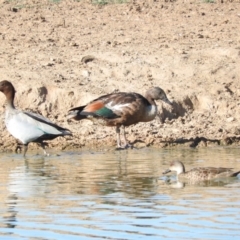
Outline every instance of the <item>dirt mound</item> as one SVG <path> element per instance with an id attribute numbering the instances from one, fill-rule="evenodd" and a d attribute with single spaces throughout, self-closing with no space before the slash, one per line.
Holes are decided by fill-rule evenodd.
<path id="1" fill-rule="evenodd" d="M 3 1 L 0 6 L 1 14 L 0 46 L 1 56 L 0 60 L 1 80 L 10 80 L 16 88 L 16 107 L 23 109 L 29 109 L 40 113 L 61 125 L 73 131 L 74 137 L 70 139 L 57 139 L 51 142 L 50 146 L 60 149 L 66 148 L 115 146 L 115 129 L 97 126 L 88 121 L 72 122 L 67 119 L 66 115 L 69 108 L 81 105 L 100 95 L 116 91 L 133 91 L 143 94 L 150 86 L 159 86 L 165 90 L 170 100 L 174 103 L 172 107 L 159 103 L 159 117 L 149 123 L 143 123 L 127 128 L 128 138 L 138 146 L 157 146 L 161 147 L 182 144 L 193 147 L 220 144 L 239 144 L 240 132 L 239 120 L 240 94 L 240 48 L 239 25 L 240 16 L 239 3 L 220 1 L 212 3 L 205 1 L 135 1 L 123 4 L 96 4 L 86 1 L 56 1 L 58 2 L 27 1 Z M 1 150 L 9 150 L 14 148 L 15 141 L 6 130 L 3 118 L 4 108 L 2 108 L 1 134 Z M 3 93 L 0 98 L 1 105 L 4 105 L 5 98 Z M 34 143 L 29 146 L 35 148 Z"/>

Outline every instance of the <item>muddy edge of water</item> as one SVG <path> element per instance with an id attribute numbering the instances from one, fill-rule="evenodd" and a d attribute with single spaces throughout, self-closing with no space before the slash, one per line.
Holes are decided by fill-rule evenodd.
<path id="1" fill-rule="evenodd" d="M 197 148 L 227 147 L 239 147 L 240 142 L 237 136 L 229 137 L 222 139 L 208 139 L 204 137 L 187 138 L 171 139 L 164 139 L 154 138 L 154 136 L 148 136 L 139 138 L 135 137 L 132 133 L 129 138 L 134 147 L 138 149 L 152 147 L 161 149 L 168 148 L 166 149 L 184 148 L 188 149 Z M 109 150 L 113 151 L 117 149 L 116 146 L 115 136 L 114 134 L 107 137 L 101 139 L 96 136 L 88 137 L 84 138 L 84 136 L 80 139 L 76 137 L 58 138 L 52 141 L 47 142 L 46 150 L 54 152 L 65 151 L 73 150 L 73 151 L 96 150 Z M 0 143 L 0 152 L 9 153 L 14 153 L 17 146 L 21 146 L 17 142 L 13 137 L 9 137 L 9 141 Z M 29 151 L 35 151 L 42 152 L 41 146 L 36 143 L 30 143 L 28 147 Z M 18 149 L 18 153 L 21 153 L 21 149 Z"/>

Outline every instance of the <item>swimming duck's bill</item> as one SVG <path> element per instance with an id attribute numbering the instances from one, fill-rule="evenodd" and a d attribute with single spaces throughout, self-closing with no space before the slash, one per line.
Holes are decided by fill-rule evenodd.
<path id="1" fill-rule="evenodd" d="M 166 174 L 172 171 L 170 169 L 166 169 L 166 170 L 162 172 L 162 174 Z"/>

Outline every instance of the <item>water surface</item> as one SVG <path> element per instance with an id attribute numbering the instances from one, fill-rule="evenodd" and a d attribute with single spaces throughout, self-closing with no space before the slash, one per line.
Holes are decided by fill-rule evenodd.
<path id="1" fill-rule="evenodd" d="M 228 180 L 205 185 L 196 185 L 177 183 L 174 176 L 166 177 L 162 175 L 162 171 L 168 167 L 170 161 L 178 159 L 184 162 L 187 169 L 200 166 L 216 166 L 240 168 L 239 148 L 187 149 L 160 149 L 148 148 L 119 151 L 112 149 L 100 151 L 63 152 L 44 158 L 29 151 L 26 161 L 21 155 L 11 154 L 1 154 L 0 183 L 0 239 L 132 239 L 240 239 L 240 217 L 239 213 L 240 205 L 240 179 Z"/>

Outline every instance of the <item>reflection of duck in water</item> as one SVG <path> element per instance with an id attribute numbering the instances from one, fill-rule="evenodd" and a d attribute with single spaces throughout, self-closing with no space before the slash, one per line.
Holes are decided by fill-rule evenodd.
<path id="1" fill-rule="evenodd" d="M 18 197 L 14 194 L 10 194 L 7 198 L 5 202 L 7 207 L 6 212 L 3 213 L 3 218 L 2 225 L 6 228 L 15 228 L 17 225 L 17 217 L 18 211 L 16 210 L 18 199 Z"/>
<path id="2" fill-rule="evenodd" d="M 183 163 L 179 161 L 173 161 L 170 165 L 169 169 L 166 170 L 162 173 L 165 174 L 173 171 L 177 172 L 177 175 L 178 179 L 184 180 L 195 181 L 202 181 L 211 180 L 215 179 L 222 178 L 236 177 L 240 172 L 240 171 L 233 171 L 232 168 L 225 168 L 219 167 L 221 168 L 209 167 L 202 167 L 194 168 L 188 171 L 185 171 L 185 168 Z"/>
<path id="3" fill-rule="evenodd" d="M 44 163 L 44 158 L 38 159 L 34 158 L 30 163 L 28 159 L 24 163 L 24 165 L 18 166 L 10 170 L 8 174 L 8 181 L 6 185 L 6 200 L 4 201 L 5 205 L 5 209 L 4 209 L 2 214 L 3 218 L 1 223 L 3 227 L 10 228 L 8 229 L 18 227 L 19 223 L 18 218 L 18 213 L 23 211 L 30 212 L 32 202 L 34 202 L 35 196 L 40 194 L 44 196 L 46 193 L 46 184 L 41 180 L 46 180 L 46 176 L 42 174 L 45 172 Z M 9 231 L 9 235 L 14 234 L 10 229 Z"/>

